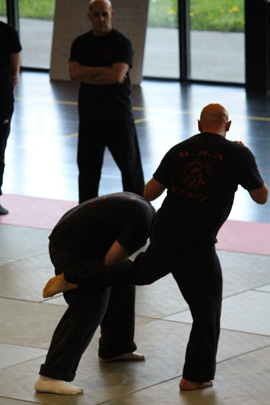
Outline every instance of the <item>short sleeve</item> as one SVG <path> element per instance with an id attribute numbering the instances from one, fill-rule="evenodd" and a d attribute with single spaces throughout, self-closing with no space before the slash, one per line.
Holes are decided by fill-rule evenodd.
<path id="1" fill-rule="evenodd" d="M 71 48 L 69 60 L 69 62 L 71 61 L 81 63 L 81 56 L 82 50 L 81 52 L 82 47 L 80 42 L 80 38 L 78 36 L 73 42 Z"/>
<path id="2" fill-rule="evenodd" d="M 261 176 L 257 166 L 255 158 L 251 151 L 247 148 L 245 148 L 245 150 L 243 154 L 243 165 L 242 163 L 243 170 L 241 171 L 239 184 L 245 189 L 249 191 L 259 188 L 264 184 L 264 181 Z"/>
<path id="3" fill-rule="evenodd" d="M 19 53 L 22 49 L 17 32 L 15 29 L 9 26 L 7 26 L 8 28 L 7 36 L 9 47 L 9 52 L 10 54 Z"/>
<path id="4" fill-rule="evenodd" d="M 175 147 L 171 149 L 166 153 L 157 169 L 153 175 L 154 179 L 166 187 L 169 187 L 170 183 L 170 174 L 171 170 L 170 169 L 175 149 Z"/>
<path id="5" fill-rule="evenodd" d="M 114 58 L 113 56 L 114 62 L 115 63 L 121 62 L 127 64 L 131 67 L 132 67 L 133 59 L 133 50 L 131 41 L 126 37 L 125 36 L 121 36 L 119 42 L 118 40 L 118 45 L 115 51 Z"/>

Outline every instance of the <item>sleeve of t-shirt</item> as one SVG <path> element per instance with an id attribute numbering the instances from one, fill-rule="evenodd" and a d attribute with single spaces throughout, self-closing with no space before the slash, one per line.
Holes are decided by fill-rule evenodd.
<path id="1" fill-rule="evenodd" d="M 16 30 L 11 27 L 9 27 L 8 39 L 9 45 L 9 52 L 10 54 L 19 53 L 22 49 L 17 32 Z"/>
<path id="2" fill-rule="evenodd" d="M 69 61 L 81 63 L 81 48 L 82 50 L 80 39 L 78 36 L 73 42 L 71 48 L 70 54 Z"/>
<path id="3" fill-rule="evenodd" d="M 119 39 L 113 58 L 113 63 L 117 63 L 120 62 L 125 63 L 132 67 L 133 59 L 133 49 L 131 41 L 126 37 L 122 35 Z"/>
<path id="4" fill-rule="evenodd" d="M 240 180 L 239 182 L 241 186 L 245 189 L 249 191 L 259 188 L 264 184 L 264 180 L 262 178 L 258 169 L 256 161 L 254 156 L 251 151 L 247 148 L 245 147 L 243 151 L 243 155 L 240 160 L 238 164 L 242 166 L 242 169 L 240 175 Z"/>
<path id="5" fill-rule="evenodd" d="M 153 175 L 154 179 L 166 187 L 169 187 L 170 183 L 170 172 L 171 172 L 170 168 L 172 164 L 173 154 L 174 156 L 174 150 L 175 148 L 173 147 L 166 153 L 157 169 Z"/>

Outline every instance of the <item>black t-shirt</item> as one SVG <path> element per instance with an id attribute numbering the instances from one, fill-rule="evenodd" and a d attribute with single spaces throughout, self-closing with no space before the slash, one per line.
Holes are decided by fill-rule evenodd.
<path id="1" fill-rule="evenodd" d="M 4 92 L 4 86 L 8 88 L 8 89 L 12 88 L 12 79 L 10 73 L 10 59 L 9 61 L 10 54 L 19 53 L 22 49 L 20 44 L 16 30 L 12 27 L 0 21 L 0 89 L 1 89 L 0 93 Z"/>
<path id="2" fill-rule="evenodd" d="M 152 206 L 141 197 L 135 194 L 128 192 L 123 192 L 95 198 L 85 202 L 68 211 L 60 220 L 55 227 L 49 237 L 54 246 L 74 253 L 80 253 L 86 256 L 100 256 L 104 257 L 111 246 L 117 240 L 129 254 L 133 253 L 143 246 L 150 234 L 153 219 L 155 215 L 155 211 Z"/>
<path id="3" fill-rule="evenodd" d="M 172 249 L 188 249 L 196 245 L 211 245 L 216 243 L 216 236 L 218 231 L 227 218 L 231 210 L 235 193 L 239 184 L 249 191 L 263 186 L 263 180 L 259 173 L 254 156 L 249 149 L 235 142 L 230 141 L 219 135 L 211 133 L 205 133 L 196 135 L 173 147 L 165 156 L 153 177 L 167 188 L 167 195 L 157 215 L 152 237 L 152 243 L 159 248 L 168 246 Z"/>
<path id="4" fill-rule="evenodd" d="M 123 84 L 99 85 L 92 85 L 85 83 L 81 83 L 79 94 L 79 111 L 80 119 L 91 121 L 113 122 L 132 118 L 131 97 L 131 84 L 128 72 L 126 79 Z M 105 66 L 110 67 L 115 63 L 121 62 L 127 64 L 132 67 L 133 50 L 132 45 L 129 39 L 117 30 L 113 29 L 106 35 L 99 38 L 93 34 L 92 30 L 76 38 L 72 45 L 69 61 L 77 62 L 84 66 L 96 67 Z"/>

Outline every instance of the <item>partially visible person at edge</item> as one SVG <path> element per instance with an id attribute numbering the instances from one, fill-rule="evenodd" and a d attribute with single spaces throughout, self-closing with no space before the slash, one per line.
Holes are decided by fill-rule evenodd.
<path id="1" fill-rule="evenodd" d="M 179 387 L 185 391 L 211 387 L 216 368 L 216 356 L 219 338 L 222 295 L 222 273 L 215 247 L 217 233 L 231 211 L 235 193 L 239 185 L 246 189 L 257 204 L 266 204 L 268 197 L 268 189 L 259 172 L 252 152 L 240 142 L 233 142 L 224 138 L 231 125 L 227 110 L 219 104 L 210 104 L 203 109 L 198 123 L 200 133 L 176 145 L 166 154 L 152 178 L 145 187 L 144 196 L 147 201 L 156 200 L 167 188 L 167 195 L 161 207 L 157 213 L 151 236 L 151 242 L 146 252 L 139 254 L 135 261 L 91 271 L 79 277 L 73 277 L 67 280 L 61 275 L 49 281 L 45 288 L 46 296 L 52 296 L 59 291 L 77 288 L 82 283 L 85 287 L 112 286 L 122 282 L 137 285 L 149 284 L 171 272 L 191 311 L 193 322 L 186 353 L 183 375 Z"/>
<path id="2" fill-rule="evenodd" d="M 134 341 L 135 307 L 135 286 L 120 283 L 112 288 L 96 288 L 84 291 L 83 287 L 63 294 L 69 306 L 55 330 L 46 359 L 40 370 L 40 376 L 35 386 L 36 391 L 69 395 L 82 392 L 82 388 L 69 384 L 75 377 L 77 368 L 82 355 L 89 344 L 98 326 L 101 325 L 101 337 L 99 341 L 99 361 L 143 361 L 145 356 L 135 351 L 137 347 Z M 65 279 L 86 272 L 91 268 L 125 261 L 132 254 L 144 245 L 149 236 L 155 213 L 154 208 L 140 196 L 127 192 L 123 192 L 95 198 L 83 203 L 66 213 L 60 220 L 50 235 L 50 256 L 55 268 L 56 275 L 64 272 Z"/>
<path id="3" fill-rule="evenodd" d="M 97 196 L 99 187 L 105 147 L 109 149 L 121 172 L 122 178 L 123 190 L 142 195 L 144 187 L 144 180 L 141 159 L 131 104 L 131 84 L 129 76 L 129 71 L 132 66 L 133 51 L 131 41 L 120 32 L 111 27 L 114 14 L 110 0 L 91 0 L 89 4 L 88 18 L 92 24 L 92 30 L 76 38 L 72 45 L 68 67 L 70 78 L 74 81 L 80 82 L 79 99 L 79 125 L 77 159 L 79 171 L 79 203 Z"/>
<path id="4" fill-rule="evenodd" d="M 10 125 L 14 107 L 14 92 L 19 80 L 20 60 L 20 53 L 22 48 L 18 36 L 17 31 L 12 27 L 4 22 L 0 21 L 0 197 L 2 194 L 2 188 L 5 163 L 5 153 L 8 137 L 10 133 Z M 1 205 L 0 206 L 0 215 L 4 215 L 8 214 L 8 210 Z"/>

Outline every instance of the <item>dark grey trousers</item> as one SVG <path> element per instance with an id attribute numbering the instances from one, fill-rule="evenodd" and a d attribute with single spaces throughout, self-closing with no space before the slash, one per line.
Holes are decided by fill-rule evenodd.
<path id="1" fill-rule="evenodd" d="M 88 291 L 81 289 L 70 291 L 64 294 L 65 299 L 69 306 L 59 323 L 54 332 L 45 363 L 41 365 L 40 374 L 49 377 L 60 380 L 71 381 L 75 378 L 76 371 L 80 360 L 84 352 L 88 346 L 98 326 L 101 325 L 101 336 L 99 342 L 99 356 L 105 359 L 109 359 L 126 353 L 133 352 L 137 347 L 134 341 L 135 297 L 135 286 L 120 283 L 113 287 L 88 289 Z M 55 250 L 51 248 L 50 251 L 51 258 L 56 268 L 56 274 L 61 273 L 62 266 L 68 261 L 70 269 L 72 258 L 75 260 L 73 264 L 75 265 L 77 259 L 71 254 Z M 91 258 L 83 259 L 77 261 L 78 271 L 84 271 L 86 266 L 91 266 Z M 93 263 L 97 264 L 97 259 L 93 258 Z"/>

